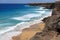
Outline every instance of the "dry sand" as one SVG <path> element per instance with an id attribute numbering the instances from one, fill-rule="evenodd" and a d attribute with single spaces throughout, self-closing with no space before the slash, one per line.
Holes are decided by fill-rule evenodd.
<path id="1" fill-rule="evenodd" d="M 42 31 L 44 29 L 45 25 L 45 23 L 41 22 L 42 23 L 35 24 L 31 26 L 29 27 L 31 28 L 27 28 L 23 29 L 22 33 L 19 35 L 12 37 L 13 40 L 28 40 L 33 37 L 36 33 Z"/>

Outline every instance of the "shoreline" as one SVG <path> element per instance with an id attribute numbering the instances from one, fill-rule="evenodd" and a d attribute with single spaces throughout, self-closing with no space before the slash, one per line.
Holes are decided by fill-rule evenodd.
<path id="1" fill-rule="evenodd" d="M 42 21 L 43 19 L 48 17 L 51 16 L 52 12 L 50 12 L 50 15 L 45 16 L 37 20 L 32 21 L 31 23 L 29 22 L 30 23 L 30 26 L 29 27 L 26 27 L 22 29 L 22 33 L 20 34 L 20 35 L 14 36 L 12 37 L 13 40 L 19 40 L 20 38 L 19 37 L 21 34 L 24 37 L 23 35 L 25 35 L 27 31 L 25 32 L 25 34 L 24 33 L 25 30 L 28 30 L 30 28 L 31 28 L 29 31 L 31 30 L 31 32 L 28 32 L 28 35 L 27 36 L 29 37 L 29 34 L 32 32 L 31 36 L 30 36 L 30 38 L 34 36 L 34 34 L 36 34 L 37 32 L 40 32 L 39 28 L 43 29 L 41 31 L 42 31 L 45 26 L 44 25 L 45 25 L 45 23 L 43 23 L 43 21 Z M 36 25 L 40 25 L 38 26 L 39 28 L 36 27 L 38 30 L 33 32 L 31 29 L 33 29 L 34 28 L 36 30 L 35 28 Z M 43 28 L 40 27 L 42 25 Z M 25 39 L 21 39 L 21 40 L 25 40 Z M 18 28 L 19 31 L 19 28 Z M 41 24 L 42 23 L 42 24 Z M 33 35 L 33 36 L 32 36 Z M 29 38 L 28 38 L 29 39 Z"/>
<path id="2" fill-rule="evenodd" d="M 23 25 L 23 27 L 22 27 L 22 24 L 21 25 L 19 23 L 18 26 L 12 31 L 11 32 L 10 31 L 8 33 L 5 33 L 5 36 L 2 37 L 2 40 L 5 40 L 7 36 L 8 38 L 7 40 L 9 39 L 9 36 L 10 38 L 12 37 L 12 39 L 11 40 L 28 40 L 33 37 L 34 35 L 37 36 L 35 35 L 37 33 L 38 36 L 40 37 L 39 35 L 41 34 L 38 34 L 38 33 L 40 33 L 40 31 L 42 31 L 44 28 L 45 27 L 45 23 L 41 21 L 41 19 L 47 18 L 44 16 L 45 17 L 40 19 L 40 20 L 35 20 L 33 24 L 33 21 L 32 22 L 26 22 L 26 24 L 25 25 Z M 58 14 L 55 14 L 55 11 L 54 11 L 54 16 L 51 16 L 51 19 L 49 19 L 49 17 L 47 16 L 49 20 L 46 21 L 46 20 L 43 21 L 48 22 L 47 25 L 49 24 L 50 25 L 49 27 L 52 27 L 54 29 L 52 26 L 54 26 L 55 27 L 54 25 L 56 24 L 53 25 L 52 26 L 49 23 L 52 23 L 53 22 L 53 23 L 56 23 L 54 22 L 55 21 L 55 16 L 57 17 L 56 15 Z M 47 26 L 47 30 L 48 30 L 48 26 Z M 58 24 L 58 21 L 57 21 L 57 24 Z M 3 37 L 4 37 L 5 39 L 3 39 Z M 52 20 L 52 18 L 54 19 Z M 52 20 L 52 22 L 50 22 Z M 58 26 L 60 26 L 59 24 Z M 20 27 L 22 28 L 20 29 Z M 19 32 L 21 32 L 20 34 Z M 12 34 L 10 35 L 10 33 Z M 15 34 L 17 34 L 16 36 Z M 58 20 L 57 18 L 56 18 Z M 56 26 L 57 27 L 57 25 Z M 43 32 L 44 33 L 44 31 Z M 36 38 L 38 38 L 36 37 Z M 60 12 L 59 13 L 60 13 Z M 59 15 L 59 14 L 58 15 Z M 59 17 L 58 18 L 59 18 Z M 50 21 L 49 21 L 50 20 Z M 27 26 L 27 27 L 26 26 Z M 59 29 L 60 30 L 60 29 Z M 16 32 L 16 33 L 15 33 Z M 18 33 L 17 32 L 18 32 Z M 15 34 L 14 34 L 15 33 Z M 19 34 L 18 33 L 19 33 Z M 13 34 L 14 34 L 14 35 Z M 13 35 L 13 36 L 12 35 Z M 10 36 L 11 36 L 11 37 Z M 1 38 L 0 39 L 1 39 Z"/>
<path id="3" fill-rule="evenodd" d="M 42 31 L 44 29 L 45 25 L 45 23 L 41 22 L 33 25 L 32 25 L 28 28 L 23 29 L 21 34 L 17 35 L 18 36 L 13 36 L 12 39 L 14 40 L 28 40 L 32 37 L 38 32 L 40 32 L 40 29 Z M 36 26 L 37 26 L 37 27 L 36 28 Z M 30 34 L 30 35 L 29 36 L 29 34 Z M 26 39 L 26 38 L 27 38 L 28 39 Z"/>
<path id="4" fill-rule="evenodd" d="M 33 23 L 30 22 L 30 26 L 28 27 L 24 28 L 21 30 L 14 29 L 14 30 L 6 32 L 1 35 L 0 36 L 0 40 L 12 40 L 12 37 L 15 36 L 20 35 L 24 32 L 22 31 L 25 30 L 27 28 L 33 28 L 31 26 L 33 26 L 33 25 L 41 23 L 42 21 L 39 20 L 39 23 L 37 20 L 35 24 L 35 22 Z M 12 34 L 13 34 L 14 35 L 12 35 Z"/>
<path id="5" fill-rule="evenodd" d="M 39 19 L 37 19 L 30 22 L 22 22 L 22 23 L 19 23 L 16 26 L 14 26 L 15 29 L 14 30 L 12 30 L 12 32 L 14 32 L 14 33 L 11 33 L 11 31 L 8 31 L 8 32 L 4 33 L 4 35 L 2 37 L 0 36 L 1 38 L 0 39 L 2 39 L 2 40 L 4 39 L 4 40 L 10 40 L 13 36 L 16 36 L 16 35 L 13 35 L 13 34 L 17 34 L 18 35 L 21 34 L 23 29 L 29 28 L 33 25 L 43 22 L 41 20 L 43 20 L 45 18 L 49 16 L 51 16 L 51 12 L 49 12 L 49 15 L 45 15 L 45 16 Z M 15 32 L 19 31 L 20 33 L 15 33 Z M 38 31 L 34 32 L 34 34 Z M 33 35 L 33 32 L 31 31 Z M 7 37 L 7 38 L 4 37 Z M 6 39 L 9 38 L 9 39 Z M 10 34 L 12 34 L 10 35 Z M 44 25 L 44 24 L 43 24 Z M 22 26 L 22 27 L 21 26 Z M 38 30 L 39 31 L 39 30 Z"/>
<path id="6" fill-rule="evenodd" d="M 41 19 L 38 20 L 35 20 L 34 22 L 33 21 L 32 22 L 29 22 L 30 25 L 28 25 L 27 27 L 25 27 L 20 30 L 19 30 L 21 28 L 17 27 L 16 29 L 3 33 L 2 35 L 0 35 L 0 40 L 12 40 L 12 38 L 13 36 L 16 36 L 22 33 L 22 30 L 26 29 L 26 28 L 30 28 L 30 26 L 35 24 L 41 23 L 42 21 L 40 21 Z M 28 23 L 28 22 L 27 23 Z M 17 29 L 18 29 L 18 30 Z M 13 35 L 12 35 L 13 34 Z M 15 35 L 16 34 L 16 35 Z"/>

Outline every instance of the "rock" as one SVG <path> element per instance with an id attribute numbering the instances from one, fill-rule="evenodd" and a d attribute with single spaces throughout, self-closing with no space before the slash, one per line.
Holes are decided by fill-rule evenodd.
<path id="1" fill-rule="evenodd" d="M 40 6 L 50 9 L 54 8 L 55 3 L 30 3 L 27 5 L 32 6 Z"/>
<path id="2" fill-rule="evenodd" d="M 38 34 L 37 34 L 29 40 L 50 40 L 57 35 L 57 32 L 53 31 L 48 31 L 50 32 L 46 32 L 44 35 Z M 53 34 L 54 34 L 54 35 L 53 36 Z"/>
<path id="3" fill-rule="evenodd" d="M 34 36 L 29 40 L 60 40 L 60 2 L 56 2 L 55 5 L 55 7 L 53 9 L 52 16 L 48 17 L 43 19 L 42 21 L 46 24 L 45 27 L 42 32 L 39 32 L 34 35 L 36 36 Z"/>

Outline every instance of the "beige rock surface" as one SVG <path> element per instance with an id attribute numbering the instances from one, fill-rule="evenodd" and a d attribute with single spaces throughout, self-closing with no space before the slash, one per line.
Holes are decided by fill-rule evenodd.
<path id="1" fill-rule="evenodd" d="M 31 36 L 32 37 L 38 32 L 42 31 L 44 29 L 45 23 L 41 22 L 43 23 L 40 23 L 33 25 L 29 28 L 24 29 L 22 33 L 23 34 L 21 34 L 17 36 L 12 37 L 13 40 L 30 40 Z"/>

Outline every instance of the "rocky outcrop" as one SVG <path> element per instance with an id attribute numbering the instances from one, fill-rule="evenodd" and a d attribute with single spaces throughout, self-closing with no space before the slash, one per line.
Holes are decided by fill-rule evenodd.
<path id="1" fill-rule="evenodd" d="M 27 5 L 34 6 L 40 6 L 51 9 L 54 8 L 55 3 L 31 3 Z"/>
<path id="2" fill-rule="evenodd" d="M 54 6 L 55 6 L 53 9 L 52 16 L 45 18 L 42 20 L 46 25 L 43 31 L 41 32 L 36 33 L 35 36 L 34 36 L 29 40 L 60 40 L 60 2 L 56 2 Z"/>

